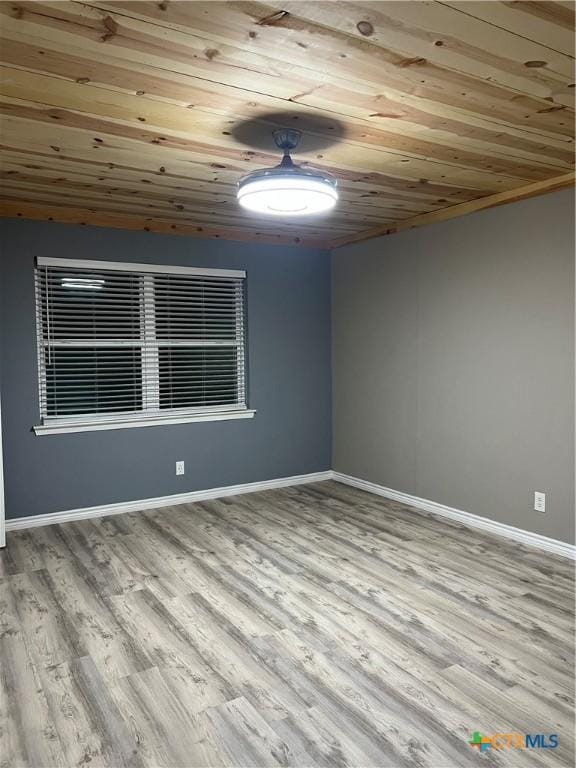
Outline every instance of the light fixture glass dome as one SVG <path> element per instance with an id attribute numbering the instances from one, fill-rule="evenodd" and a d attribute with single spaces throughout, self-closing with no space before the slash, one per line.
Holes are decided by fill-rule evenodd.
<path id="1" fill-rule="evenodd" d="M 285 152 L 282 162 L 277 167 L 253 171 L 239 181 L 237 195 L 240 205 L 249 211 L 280 216 L 296 216 L 316 214 L 328 211 L 333 208 L 338 198 L 335 178 L 329 174 L 319 170 L 294 165 L 289 152 L 296 147 L 300 139 L 300 132 L 292 129 L 275 131 L 273 135 L 277 146 Z"/>

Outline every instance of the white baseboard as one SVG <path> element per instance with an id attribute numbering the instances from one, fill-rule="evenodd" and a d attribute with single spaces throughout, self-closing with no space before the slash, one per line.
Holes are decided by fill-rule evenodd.
<path id="1" fill-rule="evenodd" d="M 332 472 L 332 478 L 336 481 L 431 513 L 457 521 L 468 526 L 485 530 L 491 533 L 512 539 L 526 545 L 536 547 L 558 555 L 576 560 L 576 547 L 570 544 L 498 522 L 432 501 L 418 497 L 338 472 Z"/>
<path id="2" fill-rule="evenodd" d="M 34 527 L 67 522 L 176 505 L 310 483 L 332 480 L 444 517 L 454 520 L 474 528 L 479 528 L 498 535 L 566 557 L 576 560 L 576 546 L 498 522 L 457 509 L 341 473 L 328 470 L 326 471 L 263 481 L 190 492 L 155 498 L 90 507 L 15 519 L 6 521 L 6 532 Z"/>
<path id="3" fill-rule="evenodd" d="M 333 473 L 329 471 L 320 472 L 230 486 L 190 492 L 155 498 L 90 507 L 13 519 L 6 521 L 6 531 L 13 531 L 28 528 L 68 522 L 119 514 L 134 511 L 139 511 L 218 498 L 322 481 L 332 479 Z"/>

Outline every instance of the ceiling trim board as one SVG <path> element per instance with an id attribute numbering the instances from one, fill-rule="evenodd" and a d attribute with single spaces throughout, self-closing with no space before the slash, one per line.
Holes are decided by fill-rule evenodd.
<path id="1" fill-rule="evenodd" d="M 546 180 L 537 182 L 517 188 L 434 211 L 405 219 L 391 226 L 385 226 L 377 227 L 352 235 L 334 239 L 330 243 L 330 248 L 337 248 L 387 235 L 395 234 L 403 231 L 459 217 L 471 213 L 514 202 L 570 187 L 576 185 L 576 174 L 572 172 Z"/>

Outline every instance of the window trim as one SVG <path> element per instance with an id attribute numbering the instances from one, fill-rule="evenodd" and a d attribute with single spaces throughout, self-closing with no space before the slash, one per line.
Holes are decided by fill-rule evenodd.
<path id="1" fill-rule="evenodd" d="M 72 415 L 42 418 L 42 423 L 31 428 L 36 435 L 55 434 L 107 430 L 198 422 L 253 418 L 257 410 L 248 408 L 246 402 L 231 405 L 205 406 L 194 409 L 176 408 L 161 411 L 159 405 L 158 376 L 151 385 L 148 369 L 142 370 L 142 391 L 153 387 L 152 398 L 158 399 L 158 407 L 133 412 Z M 246 279 L 246 270 L 215 269 L 134 263 L 43 257 L 36 257 L 35 267 L 65 267 L 94 270 L 144 273 L 144 299 L 141 311 L 144 318 L 144 335 L 150 334 L 149 318 L 154 318 L 154 297 L 150 290 L 151 281 L 145 277 L 149 274 L 169 274 Z M 236 342 L 213 341 L 197 342 L 194 346 L 232 346 L 241 348 L 245 355 L 245 339 L 238 337 L 246 333 L 244 313 L 237 324 Z M 38 384 L 41 389 L 45 380 L 42 350 L 44 344 L 42 327 L 38 317 L 39 300 L 36 293 L 36 309 L 38 364 Z M 133 346 L 133 340 L 105 340 L 93 339 L 92 346 Z M 162 340 L 158 347 L 189 346 L 183 340 Z M 238 373 L 238 380 L 246 396 L 245 364 Z M 56 345 L 65 347 L 74 346 L 74 340 L 62 340 Z M 243 313 L 243 309 L 239 307 L 238 312 Z M 81 339 L 78 344 L 86 344 Z"/>
<path id="2" fill-rule="evenodd" d="M 36 435 L 58 434 L 120 429 L 200 422 L 245 419 L 252 419 L 257 412 L 255 409 L 239 408 L 235 410 L 218 412 L 213 410 L 203 413 L 190 414 L 178 416 L 140 417 L 131 419 L 98 421 L 78 421 L 67 423 L 59 423 L 35 425 L 32 429 Z"/>

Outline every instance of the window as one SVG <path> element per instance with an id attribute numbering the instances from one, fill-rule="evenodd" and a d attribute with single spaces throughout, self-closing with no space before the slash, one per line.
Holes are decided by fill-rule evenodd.
<path id="1" fill-rule="evenodd" d="M 36 274 L 36 294 L 41 426 L 35 427 L 36 433 L 74 431 L 198 420 L 251 417 L 254 413 L 246 407 L 244 272 L 78 260 L 37 259 Z"/>

